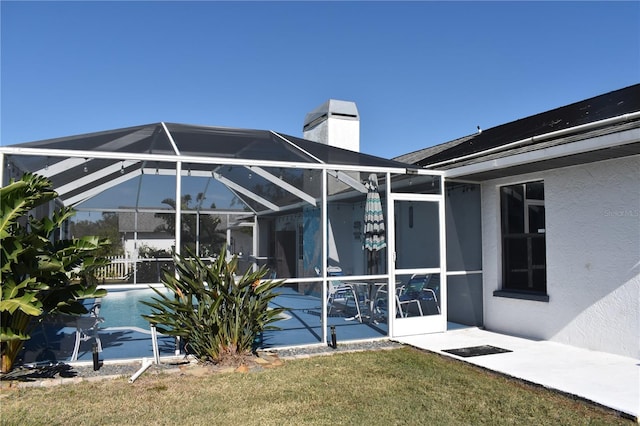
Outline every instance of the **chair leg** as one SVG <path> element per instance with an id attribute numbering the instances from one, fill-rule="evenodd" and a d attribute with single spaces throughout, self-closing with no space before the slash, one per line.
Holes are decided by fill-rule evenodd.
<path id="1" fill-rule="evenodd" d="M 97 331 L 96 331 L 94 336 L 95 342 L 96 340 L 97 348 L 98 352 L 102 352 L 103 350 L 101 343 L 101 340 Z"/>
<path id="2" fill-rule="evenodd" d="M 358 298 L 355 289 L 351 288 L 351 291 L 354 297 L 354 301 L 358 317 L 359 322 L 362 323 L 363 321 L 360 308 Z"/>
<path id="3" fill-rule="evenodd" d="M 80 330 L 76 328 L 74 349 L 71 357 L 71 361 L 77 361 L 79 350 L 80 343 L 82 339 L 82 334 Z"/>
<path id="4" fill-rule="evenodd" d="M 403 318 L 405 317 L 404 312 L 402 308 L 402 305 L 397 295 L 396 297 L 396 305 L 401 318 Z"/>
<path id="5" fill-rule="evenodd" d="M 331 313 L 331 311 L 333 307 L 333 301 L 330 297 L 327 303 L 328 307 L 327 314 L 328 317 Z"/>

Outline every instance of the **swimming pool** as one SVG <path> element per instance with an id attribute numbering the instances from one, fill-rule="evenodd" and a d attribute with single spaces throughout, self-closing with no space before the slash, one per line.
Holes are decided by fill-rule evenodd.
<path id="1" fill-rule="evenodd" d="M 149 322 L 141 316 L 151 314 L 151 308 L 140 302 L 143 301 L 150 301 L 158 295 L 150 288 L 142 288 L 144 289 L 120 290 L 114 290 L 108 289 L 108 294 L 101 301 L 99 316 L 105 319 L 104 321 L 99 328 L 129 327 L 135 327 L 144 330 L 150 330 Z M 166 294 L 169 290 L 161 287 L 160 291 Z"/>
<path id="2" fill-rule="evenodd" d="M 26 341 L 21 355 L 23 364 L 44 361 L 57 362 L 73 362 L 74 347 L 80 337 L 76 362 L 92 362 L 93 346 L 99 337 L 101 345 L 100 359 L 107 361 L 137 359 L 154 356 L 150 324 L 140 316 L 151 313 L 151 309 L 140 302 L 144 300 L 151 301 L 157 294 L 146 285 L 133 288 L 129 286 L 105 286 L 109 293 L 100 300 L 101 306 L 98 316 L 105 320 L 99 323 L 96 329 L 85 329 L 81 335 L 73 321 L 61 321 L 53 317 L 45 320 L 35 329 L 30 340 Z M 273 325 L 279 329 L 265 331 L 262 336 L 261 346 L 265 348 L 284 347 L 321 343 L 323 333 L 321 297 L 313 296 L 289 287 L 283 287 L 278 291 L 279 295 L 269 304 L 273 307 L 287 308 Z M 364 323 L 349 321 L 339 316 L 327 317 L 326 327 L 336 326 L 339 341 L 362 339 L 377 338 L 387 335 L 387 324 Z M 176 356 L 176 340 L 173 336 L 158 334 L 158 349 L 161 356 Z M 166 294 L 171 291 L 159 285 L 155 287 Z M 87 301 L 90 307 L 95 300 Z"/>

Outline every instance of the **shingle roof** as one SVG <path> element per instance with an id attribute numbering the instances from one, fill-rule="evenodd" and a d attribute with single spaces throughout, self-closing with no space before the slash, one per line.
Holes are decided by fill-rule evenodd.
<path id="1" fill-rule="evenodd" d="M 394 158 L 394 160 L 411 164 L 415 164 L 427 158 L 429 158 L 463 143 L 477 136 L 478 133 L 466 136 L 441 144 L 411 152 Z"/>
<path id="2" fill-rule="evenodd" d="M 555 109 L 491 128 L 478 133 L 401 156 L 395 158 L 395 160 L 411 163 L 428 168 L 434 163 L 436 169 L 445 169 L 475 162 L 483 161 L 570 142 L 576 138 L 581 131 L 548 140 L 520 144 L 516 149 L 480 154 L 484 151 L 544 134 L 623 115 L 628 113 L 640 111 L 640 84 L 631 86 Z M 463 160 L 444 166 L 438 166 L 437 163 L 455 159 L 478 153 L 473 160 Z M 599 133 L 619 131 L 622 126 L 637 127 L 638 122 L 607 127 Z M 594 132 L 594 128 L 587 131 Z"/>

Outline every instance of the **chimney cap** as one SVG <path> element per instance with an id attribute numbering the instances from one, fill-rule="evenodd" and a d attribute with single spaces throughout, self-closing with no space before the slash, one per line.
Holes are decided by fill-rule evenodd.
<path id="1" fill-rule="evenodd" d="M 334 117 L 344 119 L 359 120 L 359 114 L 355 102 L 334 99 L 330 99 L 315 109 L 305 115 L 304 126 L 306 128 L 312 123 L 322 121 L 317 119 L 326 119 L 330 117 Z"/>

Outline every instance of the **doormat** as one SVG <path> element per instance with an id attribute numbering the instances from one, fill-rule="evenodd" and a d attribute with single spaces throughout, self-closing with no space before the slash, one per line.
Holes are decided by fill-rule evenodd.
<path id="1" fill-rule="evenodd" d="M 462 357 L 470 357 L 486 355 L 512 352 L 511 350 L 505 349 L 500 348 L 488 345 L 484 345 L 482 346 L 478 346 L 455 349 L 442 350 L 445 352 Z"/>

